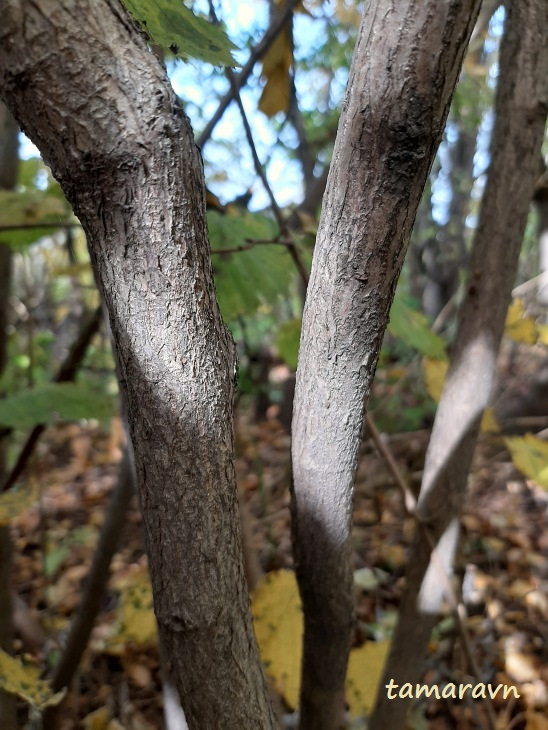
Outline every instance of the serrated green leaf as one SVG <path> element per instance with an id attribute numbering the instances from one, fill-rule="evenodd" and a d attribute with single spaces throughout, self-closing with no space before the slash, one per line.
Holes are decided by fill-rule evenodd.
<path id="1" fill-rule="evenodd" d="M 195 58 L 215 65 L 232 66 L 237 65 L 230 52 L 237 48 L 219 27 L 196 15 L 179 0 L 123 0 L 124 4 L 135 20 L 139 22 L 152 42 L 170 51 L 182 59 Z"/>
<path id="2" fill-rule="evenodd" d="M 42 423 L 46 424 L 56 420 L 77 420 L 85 418 L 103 419 L 112 416 L 116 409 L 116 401 L 111 397 L 86 385 L 69 383 L 55 384 L 49 384 L 39 386 L 29 391 L 10 396 L 0 401 L 0 422 L 3 426 L 15 428 L 29 428 Z"/>
<path id="3" fill-rule="evenodd" d="M 280 295 L 286 295 L 295 275 L 293 265 L 287 252 L 283 246 L 273 245 L 256 245 L 251 249 L 228 254 L 213 254 L 212 258 L 217 295 L 222 315 L 226 321 L 232 321 L 243 315 L 253 315 L 263 305 L 274 304 Z M 222 215 L 212 210 L 208 214 L 208 224 L 212 250 L 233 249 L 239 246 L 245 245 L 246 239 L 262 240 L 271 238 L 276 235 L 276 224 L 264 215 L 248 213 L 241 215 Z"/>
<path id="4" fill-rule="evenodd" d="M 447 359 L 446 348 L 443 339 L 431 331 L 428 321 L 425 315 L 415 310 L 403 297 L 396 295 L 390 313 L 390 321 L 388 328 L 389 333 L 428 358 L 443 360 Z"/>

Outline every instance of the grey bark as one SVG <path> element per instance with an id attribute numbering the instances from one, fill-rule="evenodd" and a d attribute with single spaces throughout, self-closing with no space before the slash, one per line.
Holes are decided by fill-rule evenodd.
<path id="1" fill-rule="evenodd" d="M 294 552 L 305 623 L 300 709 L 302 730 L 333 729 L 342 726 L 344 683 L 354 618 L 350 556 L 350 532 L 353 491 L 364 412 L 393 296 L 419 201 L 442 133 L 462 60 L 479 8 L 479 0 L 378 1 L 367 2 L 357 40 L 327 185 L 303 321 L 292 432 L 294 491 L 292 503 Z"/>
<path id="2" fill-rule="evenodd" d="M 61 0 L 53 5 L 47 0 L 0 0 L 0 92 L 22 126 L 41 151 L 84 227 L 96 276 L 107 307 L 121 375 L 120 385 L 126 401 L 151 570 L 155 610 L 190 728 L 271 728 L 275 725 L 254 636 L 243 569 L 233 457 L 232 410 L 236 350 L 220 316 L 215 297 L 206 229 L 203 169 L 190 126 L 160 64 L 117 0 Z"/>
<path id="3" fill-rule="evenodd" d="M 8 526 L 0 526 L 0 648 L 11 654 L 13 650 L 14 629 L 13 624 L 13 608 L 11 594 L 11 538 Z M 16 187 L 18 171 L 18 142 L 19 128 L 13 116 L 6 106 L 0 100 L 0 189 L 11 190 Z M 11 286 L 11 250 L 6 244 L 0 243 L 0 379 L 3 374 L 7 361 L 8 350 L 7 344 L 8 304 Z M 0 690 L 0 716 L 4 730 L 17 730 L 17 717 L 15 696 Z M 8 431 L 0 427 L 0 485 L 3 481 L 6 467 L 6 458 Z"/>
<path id="4" fill-rule="evenodd" d="M 473 249 L 469 282 L 459 317 L 454 353 L 437 413 L 426 460 L 417 516 L 428 526 L 442 560 L 444 572 L 450 574 L 459 532 L 458 526 L 467 479 L 483 411 L 489 401 L 495 378 L 495 366 L 529 208 L 538 174 L 538 161 L 544 133 L 548 100 L 548 3 L 544 0 L 521 0 L 507 4 L 506 32 L 501 45 L 499 82 L 495 105 L 496 119 L 491 146 L 491 162 Z M 403 728 L 409 699 L 388 699 L 384 687 L 392 678 L 397 685 L 419 681 L 431 631 L 440 610 L 443 586 L 423 532 L 418 530 L 410 551 L 406 589 L 400 608 L 400 616 L 379 694 L 370 722 L 371 729 Z"/>

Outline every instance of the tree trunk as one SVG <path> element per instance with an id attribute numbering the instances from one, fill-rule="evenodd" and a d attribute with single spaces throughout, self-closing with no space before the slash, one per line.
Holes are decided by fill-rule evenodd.
<path id="1" fill-rule="evenodd" d="M 300 713 L 302 730 L 332 730 L 343 725 L 343 691 L 354 617 L 350 549 L 350 531 L 354 480 L 362 431 L 364 407 L 373 378 L 391 304 L 420 198 L 442 133 L 462 60 L 479 8 L 479 0 L 373 1 L 366 4 L 354 55 L 327 186 L 303 320 L 293 424 L 293 536 L 296 567 L 304 609 L 305 627 Z"/>
<path id="2" fill-rule="evenodd" d="M 275 725 L 253 632 L 243 569 L 233 457 L 232 407 L 236 360 L 234 344 L 220 317 L 215 297 L 205 221 L 205 192 L 202 165 L 189 122 L 168 82 L 163 68 L 117 0 L 58 0 L 0 0 L 0 92 L 28 135 L 40 149 L 84 227 L 97 280 L 108 309 L 132 439 L 151 570 L 155 609 L 190 728 L 271 728 Z"/>
<path id="3" fill-rule="evenodd" d="M 495 367 L 529 208 L 538 174 L 538 161 L 543 139 L 548 101 L 548 47 L 546 41 L 548 22 L 548 3 L 544 0 L 520 0 L 508 3 L 505 35 L 501 45 L 499 81 L 495 106 L 496 119 L 491 146 L 491 162 L 473 250 L 470 279 L 460 314 L 453 358 L 439 405 L 427 454 L 418 508 L 418 518 L 427 524 L 442 560 L 444 572 L 450 574 L 459 532 L 458 525 L 467 479 L 483 411 L 489 400 L 495 377 Z M 440 609 L 444 584 L 422 531 L 418 530 L 410 551 L 407 585 L 400 609 L 400 616 L 381 687 L 393 679 L 396 685 L 419 681 L 430 635 Z M 370 721 L 371 730 L 403 727 L 409 699 L 389 699 L 382 688 Z"/>

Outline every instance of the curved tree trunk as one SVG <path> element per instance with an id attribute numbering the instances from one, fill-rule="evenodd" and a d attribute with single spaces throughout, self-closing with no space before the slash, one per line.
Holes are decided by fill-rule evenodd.
<path id="1" fill-rule="evenodd" d="M 305 618 L 305 628 L 300 712 L 302 730 L 334 730 L 343 724 L 343 691 L 354 616 L 349 542 L 354 481 L 362 430 L 364 407 L 373 378 L 389 312 L 420 198 L 442 133 L 462 60 L 480 6 L 479 0 L 409 0 L 401 1 L 372 0 L 366 4 L 354 56 L 327 185 L 303 320 L 292 431 L 294 490 L 292 509 L 295 559 Z"/>
<path id="2" fill-rule="evenodd" d="M 539 168 L 538 161 L 543 139 L 548 103 L 548 48 L 546 36 L 548 25 L 548 3 L 544 0 L 516 0 L 507 4 L 506 32 L 501 45 L 499 81 L 495 106 L 496 119 L 491 146 L 491 162 L 473 250 L 470 280 L 460 314 L 453 358 L 439 405 L 427 454 L 417 514 L 427 525 L 439 553 L 445 574 L 450 575 L 459 532 L 459 521 L 468 474 L 484 408 L 488 405 L 495 378 L 495 366 L 528 213 Z M 406 590 L 400 608 L 400 616 L 377 702 L 370 721 L 371 730 L 403 727 L 410 699 L 389 699 L 383 687 L 393 680 L 396 686 L 419 681 L 430 635 L 440 610 L 444 584 L 423 531 L 418 529 L 410 551 Z"/>
<path id="3" fill-rule="evenodd" d="M 232 406 L 236 358 L 233 342 L 220 317 L 215 297 L 206 229 L 204 181 L 201 161 L 188 121 L 162 67 L 117 0 L 0 0 L 0 92 L 27 134 L 40 149 L 84 227 L 97 280 L 108 309 L 135 455 L 136 471 L 147 540 L 156 613 L 190 728 L 270 728 L 275 726 L 253 632 L 243 568 L 233 461 Z"/>

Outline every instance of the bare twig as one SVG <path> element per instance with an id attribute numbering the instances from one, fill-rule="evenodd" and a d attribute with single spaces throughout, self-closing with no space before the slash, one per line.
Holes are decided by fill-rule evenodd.
<path id="1" fill-rule="evenodd" d="M 274 195 L 263 166 L 258 155 L 252 132 L 241 98 L 239 91 L 238 79 L 230 68 L 225 68 L 225 74 L 230 84 L 233 97 L 239 109 L 246 137 L 251 153 L 256 171 L 269 198 L 273 213 L 282 234 L 287 240 L 288 251 L 295 264 L 304 286 L 307 287 L 309 277 L 299 252 L 292 238 L 286 221 Z M 210 2 L 210 15 L 214 24 L 218 22 L 212 2 Z"/>
<path id="2" fill-rule="evenodd" d="M 10 224 L 0 225 L 0 232 L 4 232 L 22 230 L 31 230 L 47 228 L 56 229 L 62 228 L 67 229 L 81 227 L 80 222 L 50 222 L 19 224 Z"/>
<path id="3" fill-rule="evenodd" d="M 215 249 L 211 249 L 211 254 L 229 254 L 241 252 L 249 250 L 254 248 L 254 243 L 249 242 L 244 245 L 242 245 L 230 248 Z"/>
<path id="4" fill-rule="evenodd" d="M 90 341 L 99 329 L 102 318 L 102 310 L 99 306 L 87 320 L 84 324 L 53 380 L 56 383 L 65 383 L 73 380 L 83 360 Z M 15 463 L 1 488 L 0 493 L 5 491 L 12 486 L 23 472 L 35 448 L 38 441 L 46 427 L 44 424 L 38 424 L 33 428 L 21 450 Z"/>
<path id="5" fill-rule="evenodd" d="M 304 286 L 308 285 L 309 276 L 301 257 L 297 247 L 292 238 L 286 221 L 273 193 L 269 183 L 264 169 L 258 156 L 252 133 L 239 92 L 235 89 L 235 98 L 239 108 L 247 139 L 253 159 L 256 171 L 269 197 L 271 203 L 271 207 L 281 232 L 283 236 L 287 238 L 286 244 L 290 255 L 294 262 Z M 233 85 L 233 75 L 229 68 L 226 72 Z"/>
<path id="6" fill-rule="evenodd" d="M 252 49 L 248 60 L 238 75 L 235 75 L 235 81 L 237 90 L 241 89 L 245 84 L 252 72 L 256 63 L 263 57 L 283 28 L 287 20 L 291 15 L 299 0 L 288 0 L 279 13 L 274 16 L 270 25 L 260 42 Z M 196 143 L 201 149 L 209 139 L 216 125 L 220 120 L 227 108 L 234 98 L 234 92 L 232 86 L 224 96 L 223 96 L 219 103 L 217 110 L 197 139 Z"/>

